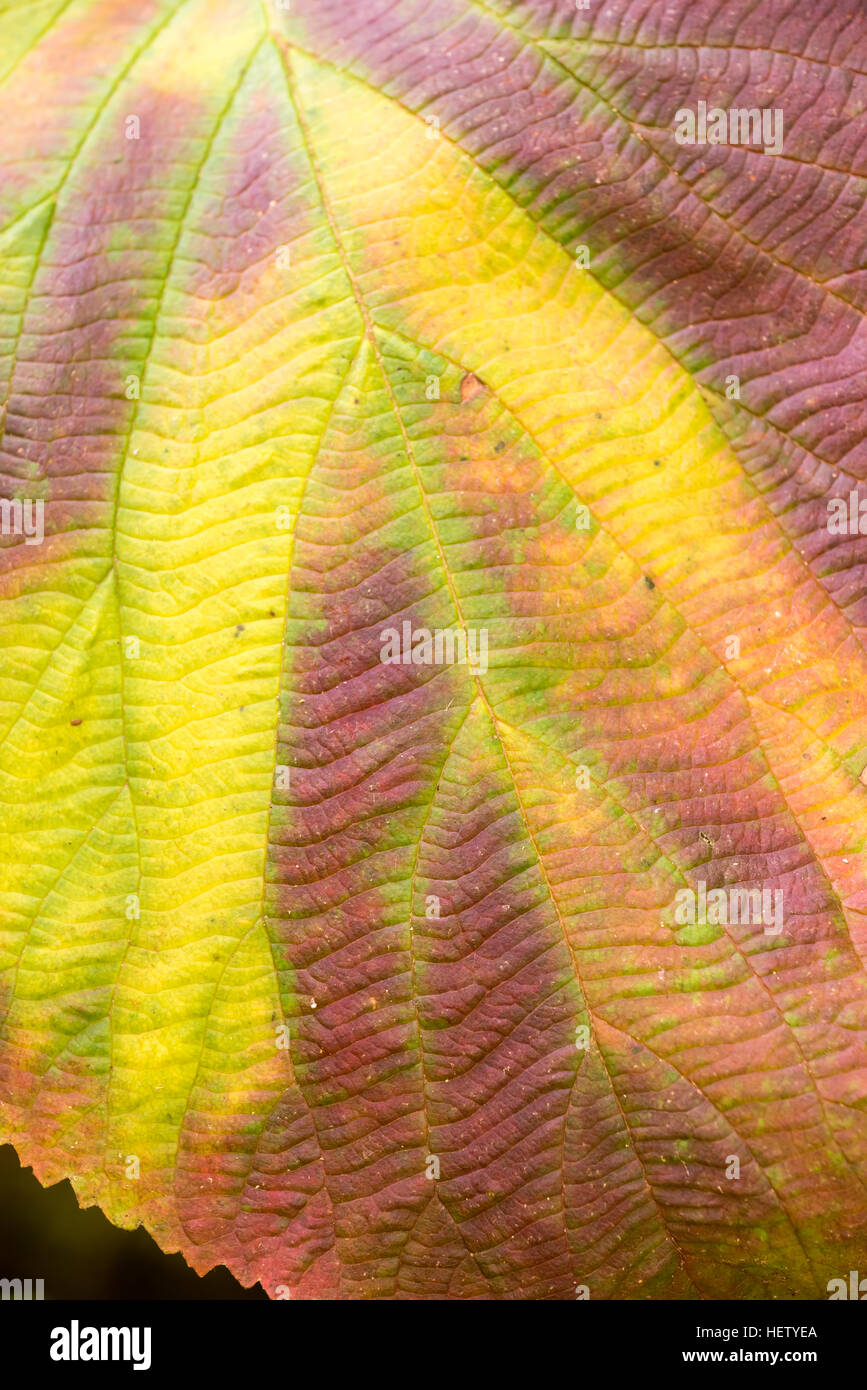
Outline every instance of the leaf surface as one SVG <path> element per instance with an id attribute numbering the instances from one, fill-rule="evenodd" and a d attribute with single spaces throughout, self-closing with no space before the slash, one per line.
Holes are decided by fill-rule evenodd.
<path id="1" fill-rule="evenodd" d="M 120 1225 L 144 1223 L 166 1249 L 294 1298 L 575 1298 L 815 1298 L 866 1258 L 867 1175 L 864 536 L 829 533 L 828 500 L 856 492 L 864 470 L 867 25 L 840 0 L 813 17 L 790 0 L 603 4 L 293 0 L 291 10 L 239 0 L 56 0 L 0 6 L 1 497 L 44 502 L 44 540 L 0 536 L 0 1114 L 3 1132 L 44 1182 L 65 1178 Z M 784 152 L 676 143 L 674 113 L 699 101 L 784 111 Z M 683 922 L 675 907 L 684 892 L 763 892 L 784 905 L 781 931 L 753 918 Z M 486 659 L 383 662 L 385 634 L 447 633 Z"/>

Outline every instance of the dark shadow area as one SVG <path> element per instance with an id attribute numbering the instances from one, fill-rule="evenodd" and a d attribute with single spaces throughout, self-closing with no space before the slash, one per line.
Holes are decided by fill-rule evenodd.
<path id="1" fill-rule="evenodd" d="M 258 1284 L 247 1290 L 222 1265 L 201 1278 L 188 1266 L 180 1254 L 164 1254 L 142 1227 L 129 1232 L 114 1227 L 97 1208 L 81 1209 L 68 1180 L 43 1189 L 30 1168 L 22 1168 L 11 1145 L 0 1145 L 0 1278 L 44 1279 L 44 1299 L 266 1300 L 267 1296 Z"/>

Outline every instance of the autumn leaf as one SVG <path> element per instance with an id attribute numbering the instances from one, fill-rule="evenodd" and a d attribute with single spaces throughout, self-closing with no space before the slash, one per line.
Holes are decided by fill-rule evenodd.
<path id="1" fill-rule="evenodd" d="M 45 0 L 0 5 L 0 398 L 4 402 L 0 495 L 0 1133 L 47 1184 L 69 1176 L 79 1197 L 205 1270 L 219 1263 L 278 1298 L 827 1298 L 829 1281 L 867 1264 L 867 992 L 865 540 L 867 17 L 834 0 L 815 13 L 792 0 L 605 0 L 290 0 Z"/>

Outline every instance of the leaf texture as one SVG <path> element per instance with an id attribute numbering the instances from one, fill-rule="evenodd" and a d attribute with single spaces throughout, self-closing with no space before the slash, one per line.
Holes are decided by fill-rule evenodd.
<path id="1" fill-rule="evenodd" d="M 64 1178 L 119 1225 L 142 1224 L 201 1272 L 219 1263 L 278 1297 L 437 1299 L 815 1298 L 867 1257 L 867 997 L 865 536 L 830 533 L 828 501 L 857 493 L 867 466 L 864 440 L 867 18 L 847 0 L 806 9 L 790 0 L 592 0 L 586 12 L 563 0 L 292 0 L 291 10 L 239 0 L 44 0 L 0 6 L 0 400 L 4 401 L 0 496 L 44 504 L 44 539 L 0 536 L 0 1115 L 3 1132 L 44 1183 Z M 783 110 L 784 151 L 678 144 L 674 113 L 699 103 Z M 683 890 L 779 893 L 785 920 L 680 921 Z M 406 630 L 487 643 L 485 660 L 384 662 L 382 634 Z"/>

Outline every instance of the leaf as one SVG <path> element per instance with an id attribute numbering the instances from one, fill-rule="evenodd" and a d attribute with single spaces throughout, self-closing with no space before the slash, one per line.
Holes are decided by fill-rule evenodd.
<path id="1" fill-rule="evenodd" d="M 856 495 L 865 470 L 865 22 L 848 7 L 690 3 L 439 0 L 294 0 L 291 10 L 230 0 L 55 0 L 2 6 L 2 498 L 0 1101 L 3 1132 L 44 1183 L 64 1178 L 120 1225 L 144 1223 L 165 1248 L 292 1298 L 817 1298 L 867 1259 L 864 536 L 829 527 L 830 501 Z M 699 103 L 783 111 L 783 150 L 677 143 L 674 115 Z"/>

